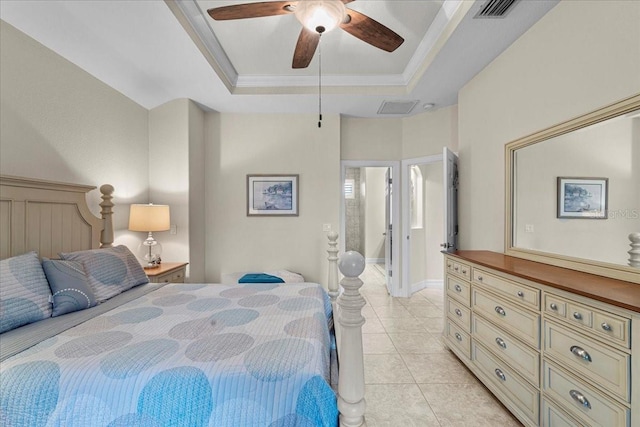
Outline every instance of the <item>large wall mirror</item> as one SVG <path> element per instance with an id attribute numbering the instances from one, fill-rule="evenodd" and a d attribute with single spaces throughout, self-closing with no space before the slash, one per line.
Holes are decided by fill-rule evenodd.
<path id="1" fill-rule="evenodd" d="M 506 145 L 506 254 L 624 280 L 640 283 L 640 267 L 630 265 L 630 234 L 640 232 L 640 94 L 610 106 L 510 143 Z"/>

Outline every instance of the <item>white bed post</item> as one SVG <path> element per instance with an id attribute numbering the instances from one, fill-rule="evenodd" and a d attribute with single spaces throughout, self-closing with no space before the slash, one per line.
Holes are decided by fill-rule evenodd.
<path id="1" fill-rule="evenodd" d="M 333 304 L 339 294 L 338 273 L 338 257 L 337 255 L 339 251 L 337 245 L 338 233 L 334 231 L 330 231 L 327 236 L 329 240 L 328 259 L 329 263 L 328 270 L 328 293 L 331 299 Z"/>
<path id="2" fill-rule="evenodd" d="M 631 242 L 630 244 L 631 248 L 628 252 L 630 256 L 629 259 L 629 265 L 633 267 L 640 268 L 640 232 L 636 232 L 629 234 L 628 238 Z"/>
<path id="3" fill-rule="evenodd" d="M 340 257 L 339 266 L 341 273 L 346 277 L 340 282 L 345 291 L 337 298 L 338 312 L 338 321 L 341 331 L 338 352 L 339 361 L 338 406 L 340 413 L 340 425 L 344 427 L 357 427 L 363 424 L 366 405 L 364 397 L 364 377 L 362 331 L 362 325 L 366 322 L 361 312 L 366 303 L 359 290 L 363 283 L 358 276 L 364 271 L 365 261 L 362 255 L 354 251 L 348 251 Z"/>
<path id="4" fill-rule="evenodd" d="M 101 197 L 103 201 L 100 204 L 102 209 L 100 213 L 103 221 L 103 229 L 100 236 L 100 248 L 108 248 L 112 246 L 114 239 L 112 216 L 113 215 L 112 208 L 115 204 L 111 201 L 114 190 L 114 186 L 107 184 L 100 186 Z"/>

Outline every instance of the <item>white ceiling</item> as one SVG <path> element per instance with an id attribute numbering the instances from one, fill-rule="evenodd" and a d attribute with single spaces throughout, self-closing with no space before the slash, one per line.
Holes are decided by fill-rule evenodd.
<path id="1" fill-rule="evenodd" d="M 291 60 L 301 26 L 293 15 L 287 15 L 230 21 L 214 21 L 205 13 L 208 8 L 240 3 L 244 1 L 181 0 L 65 1 L 25 1 L 1 0 L 0 18 L 9 23 L 146 108 L 150 109 L 176 98 L 190 98 L 209 109 L 222 112 L 265 113 L 318 113 L 318 70 L 317 55 L 306 70 L 291 70 Z M 411 114 L 421 112 L 423 104 L 434 103 L 436 108 L 457 103 L 457 91 L 554 6 L 559 0 L 520 0 L 503 19 L 472 19 L 485 0 L 437 0 L 407 1 L 357 0 L 346 6 L 361 12 L 387 26 L 405 38 L 405 42 L 393 54 L 381 51 L 339 29 L 322 36 L 323 112 L 360 117 L 379 117 L 377 111 L 383 101 L 418 101 Z"/>

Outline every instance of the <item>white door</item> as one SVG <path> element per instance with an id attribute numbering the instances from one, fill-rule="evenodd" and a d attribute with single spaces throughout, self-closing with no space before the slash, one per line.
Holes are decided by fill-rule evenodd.
<path id="1" fill-rule="evenodd" d="M 458 247 L 458 159 L 457 155 L 444 146 L 443 156 L 444 184 L 444 234 L 446 241 L 440 245 L 447 251 L 455 251 Z"/>
<path id="2" fill-rule="evenodd" d="M 392 255 L 392 247 L 393 243 L 392 234 L 393 225 L 392 209 L 391 209 L 393 198 L 391 168 L 387 168 L 385 175 L 385 230 L 384 234 L 385 238 L 385 266 L 387 290 L 392 295 L 393 258 Z"/>

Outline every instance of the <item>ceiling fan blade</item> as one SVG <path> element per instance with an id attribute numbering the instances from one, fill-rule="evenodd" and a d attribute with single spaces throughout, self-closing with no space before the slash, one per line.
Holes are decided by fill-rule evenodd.
<path id="1" fill-rule="evenodd" d="M 310 64 L 318 45 L 320 39 L 320 35 L 303 27 L 300 33 L 293 56 L 292 68 L 296 69 L 305 68 Z"/>
<path id="2" fill-rule="evenodd" d="M 251 18 L 281 15 L 292 13 L 298 1 L 269 1 L 267 2 L 249 3 L 212 8 L 207 10 L 208 14 L 215 20 L 229 20 Z M 286 6 L 293 6 L 291 9 Z"/>
<path id="3" fill-rule="evenodd" d="M 392 30 L 369 17 L 352 9 L 348 9 L 347 13 L 349 17 L 346 22 L 340 24 L 340 27 L 352 35 L 372 45 L 388 52 L 392 52 L 400 46 L 405 40 Z"/>
<path id="4" fill-rule="evenodd" d="M 345 4 L 347 4 L 354 1 L 356 0 L 340 0 Z"/>

